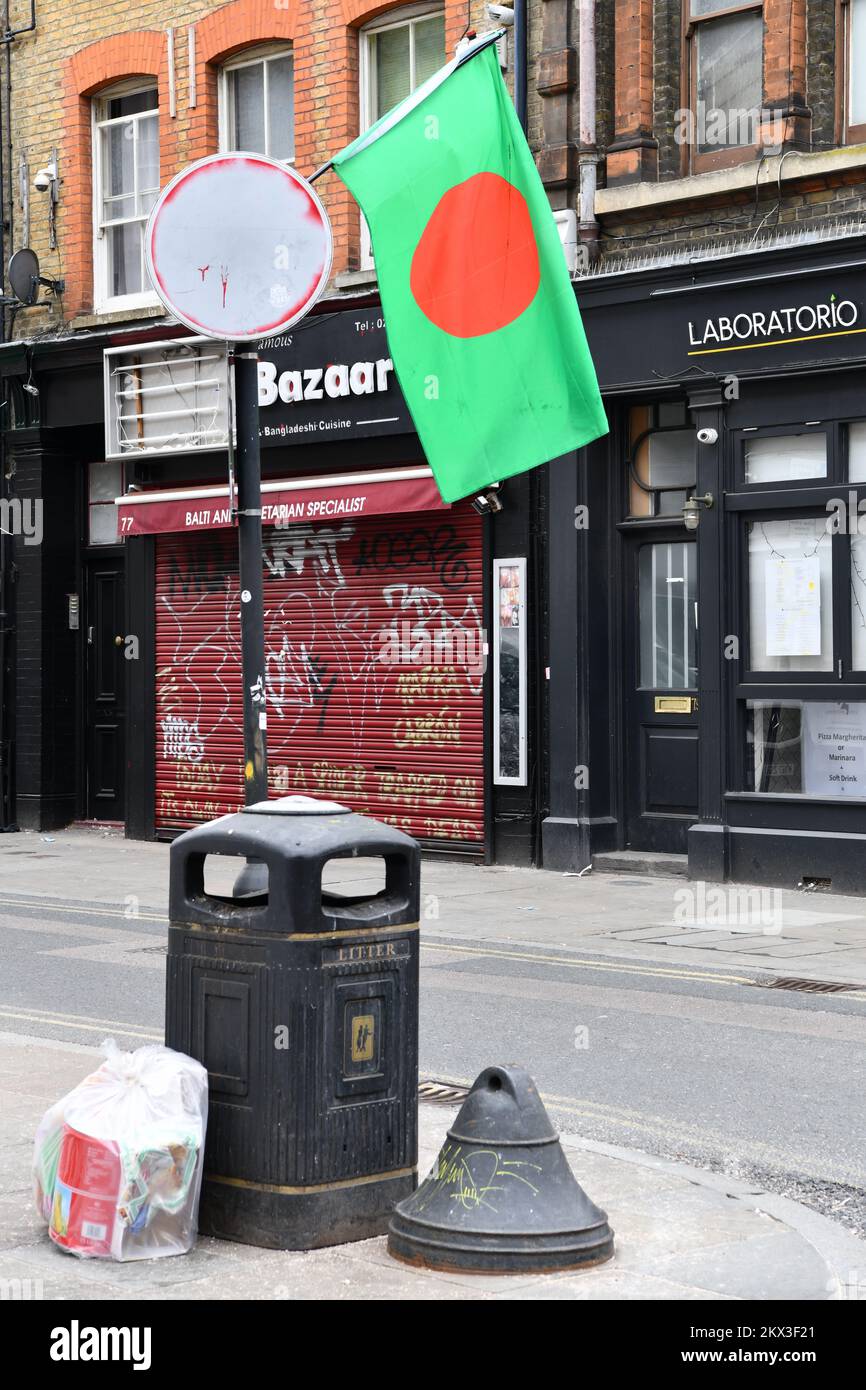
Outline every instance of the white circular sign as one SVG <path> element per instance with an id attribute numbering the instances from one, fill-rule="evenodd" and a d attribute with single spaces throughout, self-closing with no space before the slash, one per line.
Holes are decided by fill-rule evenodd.
<path id="1" fill-rule="evenodd" d="M 150 214 L 145 237 L 146 266 L 154 289 L 168 310 L 199 335 L 237 342 L 271 336 L 289 328 L 311 308 L 326 287 L 332 261 L 332 234 L 327 214 L 311 185 L 291 168 L 258 154 L 227 153 L 210 156 L 187 167 L 166 186 Z"/>

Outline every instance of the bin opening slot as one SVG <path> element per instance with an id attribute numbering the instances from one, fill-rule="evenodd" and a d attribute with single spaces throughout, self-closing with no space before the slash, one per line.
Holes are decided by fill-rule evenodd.
<path id="1" fill-rule="evenodd" d="M 382 897 L 388 891 L 387 866 L 384 857 L 359 857 L 350 856 L 327 860 L 322 869 L 322 901 L 335 905 L 354 905 Z"/>
<path id="2" fill-rule="evenodd" d="M 248 861 L 244 855 L 238 855 L 209 853 L 204 857 L 203 872 L 203 897 L 224 905 L 238 904 L 247 907 L 263 907 L 268 905 L 268 865 L 261 860 Z"/>
<path id="3" fill-rule="evenodd" d="M 334 923 L 356 923 L 360 925 L 373 925 L 389 914 L 405 912 L 408 906 L 409 880 L 408 866 L 404 855 L 384 853 L 380 856 L 337 855 L 324 862 L 322 869 L 321 909 L 323 917 Z"/>

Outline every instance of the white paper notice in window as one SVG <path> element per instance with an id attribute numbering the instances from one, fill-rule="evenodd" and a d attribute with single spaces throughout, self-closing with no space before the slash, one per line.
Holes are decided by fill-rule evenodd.
<path id="1" fill-rule="evenodd" d="M 866 797 L 866 703 L 805 702 L 802 707 L 803 733 L 802 743 L 803 789 L 807 794 Z"/>
<path id="2" fill-rule="evenodd" d="M 766 629 L 766 651 L 768 656 L 817 656 L 821 654 L 820 562 L 817 555 L 794 559 L 787 559 L 774 555 L 766 558 L 765 605 Z"/>

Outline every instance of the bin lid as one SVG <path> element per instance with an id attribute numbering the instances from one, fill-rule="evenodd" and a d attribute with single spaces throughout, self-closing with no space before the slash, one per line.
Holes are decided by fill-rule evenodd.
<path id="1" fill-rule="evenodd" d="M 261 801 L 243 808 L 243 813 L 275 815 L 316 815 L 320 816 L 351 813 L 349 808 L 334 801 L 309 797 L 301 794 L 294 794 L 274 799 Z"/>

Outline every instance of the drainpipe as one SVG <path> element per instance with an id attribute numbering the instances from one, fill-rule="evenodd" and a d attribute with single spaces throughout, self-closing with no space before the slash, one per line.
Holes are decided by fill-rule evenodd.
<path id="1" fill-rule="evenodd" d="M 11 648 L 10 639 L 13 632 L 11 605 L 12 564 L 11 538 L 2 528 L 2 519 L 0 519 L 0 834 L 18 830 L 15 821 L 14 761 L 14 745 L 12 731 L 11 671 L 7 672 Z M 9 489 L 5 475 L 8 452 L 6 444 L 9 421 L 6 417 L 0 424 L 0 500 L 9 496 Z M 7 417 L 12 403 L 7 401 L 5 412 Z"/>
<path id="2" fill-rule="evenodd" d="M 579 235 L 591 265 L 597 260 L 599 253 L 599 227 L 595 210 L 598 153 L 596 142 L 596 67 L 595 0 L 579 0 L 579 74 L 580 82 L 579 105 Z"/>
<path id="3" fill-rule="evenodd" d="M 8 639 L 10 631 L 10 543 L 3 525 L 4 509 L 0 509 L 0 834 L 11 828 L 13 818 L 12 763 L 12 744 L 8 736 L 11 705 L 7 700 L 7 678 L 6 667 L 10 648 Z M 4 294 L 6 274 L 6 246 L 3 192 L 5 185 L 3 152 L 6 135 L 2 123 L 3 111 L 0 107 L 0 295 Z M 0 405 L 0 501 L 5 501 L 8 491 L 6 478 L 7 434 L 10 423 L 11 402 L 8 397 L 4 407 Z M 0 344 L 6 340 L 6 304 L 0 302 Z M 11 126 L 11 113 L 7 112 L 7 118 Z"/>
<path id="4" fill-rule="evenodd" d="M 5 157 L 8 162 L 6 173 L 8 184 L 9 241 L 11 248 L 14 204 L 13 135 L 11 114 L 12 92 L 12 46 L 16 38 L 35 31 L 37 26 L 36 0 L 31 0 L 29 23 L 13 29 L 10 23 L 11 16 L 10 11 L 11 0 L 4 0 L 4 27 L 0 40 L 6 51 L 6 60 L 5 87 L 7 124 Z M 4 277 L 6 267 L 4 261 L 3 268 Z"/>
<path id="5" fill-rule="evenodd" d="M 527 19 L 526 0 L 513 0 L 514 18 L 513 34 L 514 38 L 514 104 L 519 121 L 525 134 L 527 130 Z"/>
<path id="6" fill-rule="evenodd" d="M 11 639 L 14 631 L 12 615 L 12 588 L 13 570 L 11 536 L 0 532 L 0 833 L 15 832 L 14 747 L 12 728 L 13 710 L 11 695 L 12 672 L 10 666 Z M 29 24 L 13 30 L 10 23 L 10 0 L 5 0 L 3 11 L 3 29 L 0 40 L 6 51 L 5 98 L 6 131 L 0 126 L 0 295 L 5 287 L 7 266 L 4 203 L 8 196 L 8 243 L 12 245 L 14 198 L 13 175 L 13 141 L 11 111 L 12 95 L 12 42 L 20 35 L 36 30 L 36 0 L 31 0 Z M 12 402 L 9 390 L 5 407 L 0 405 L 0 500 L 11 495 L 6 476 L 8 453 L 8 432 L 11 427 Z M 0 342 L 6 342 L 6 305 L 0 303 Z"/>

